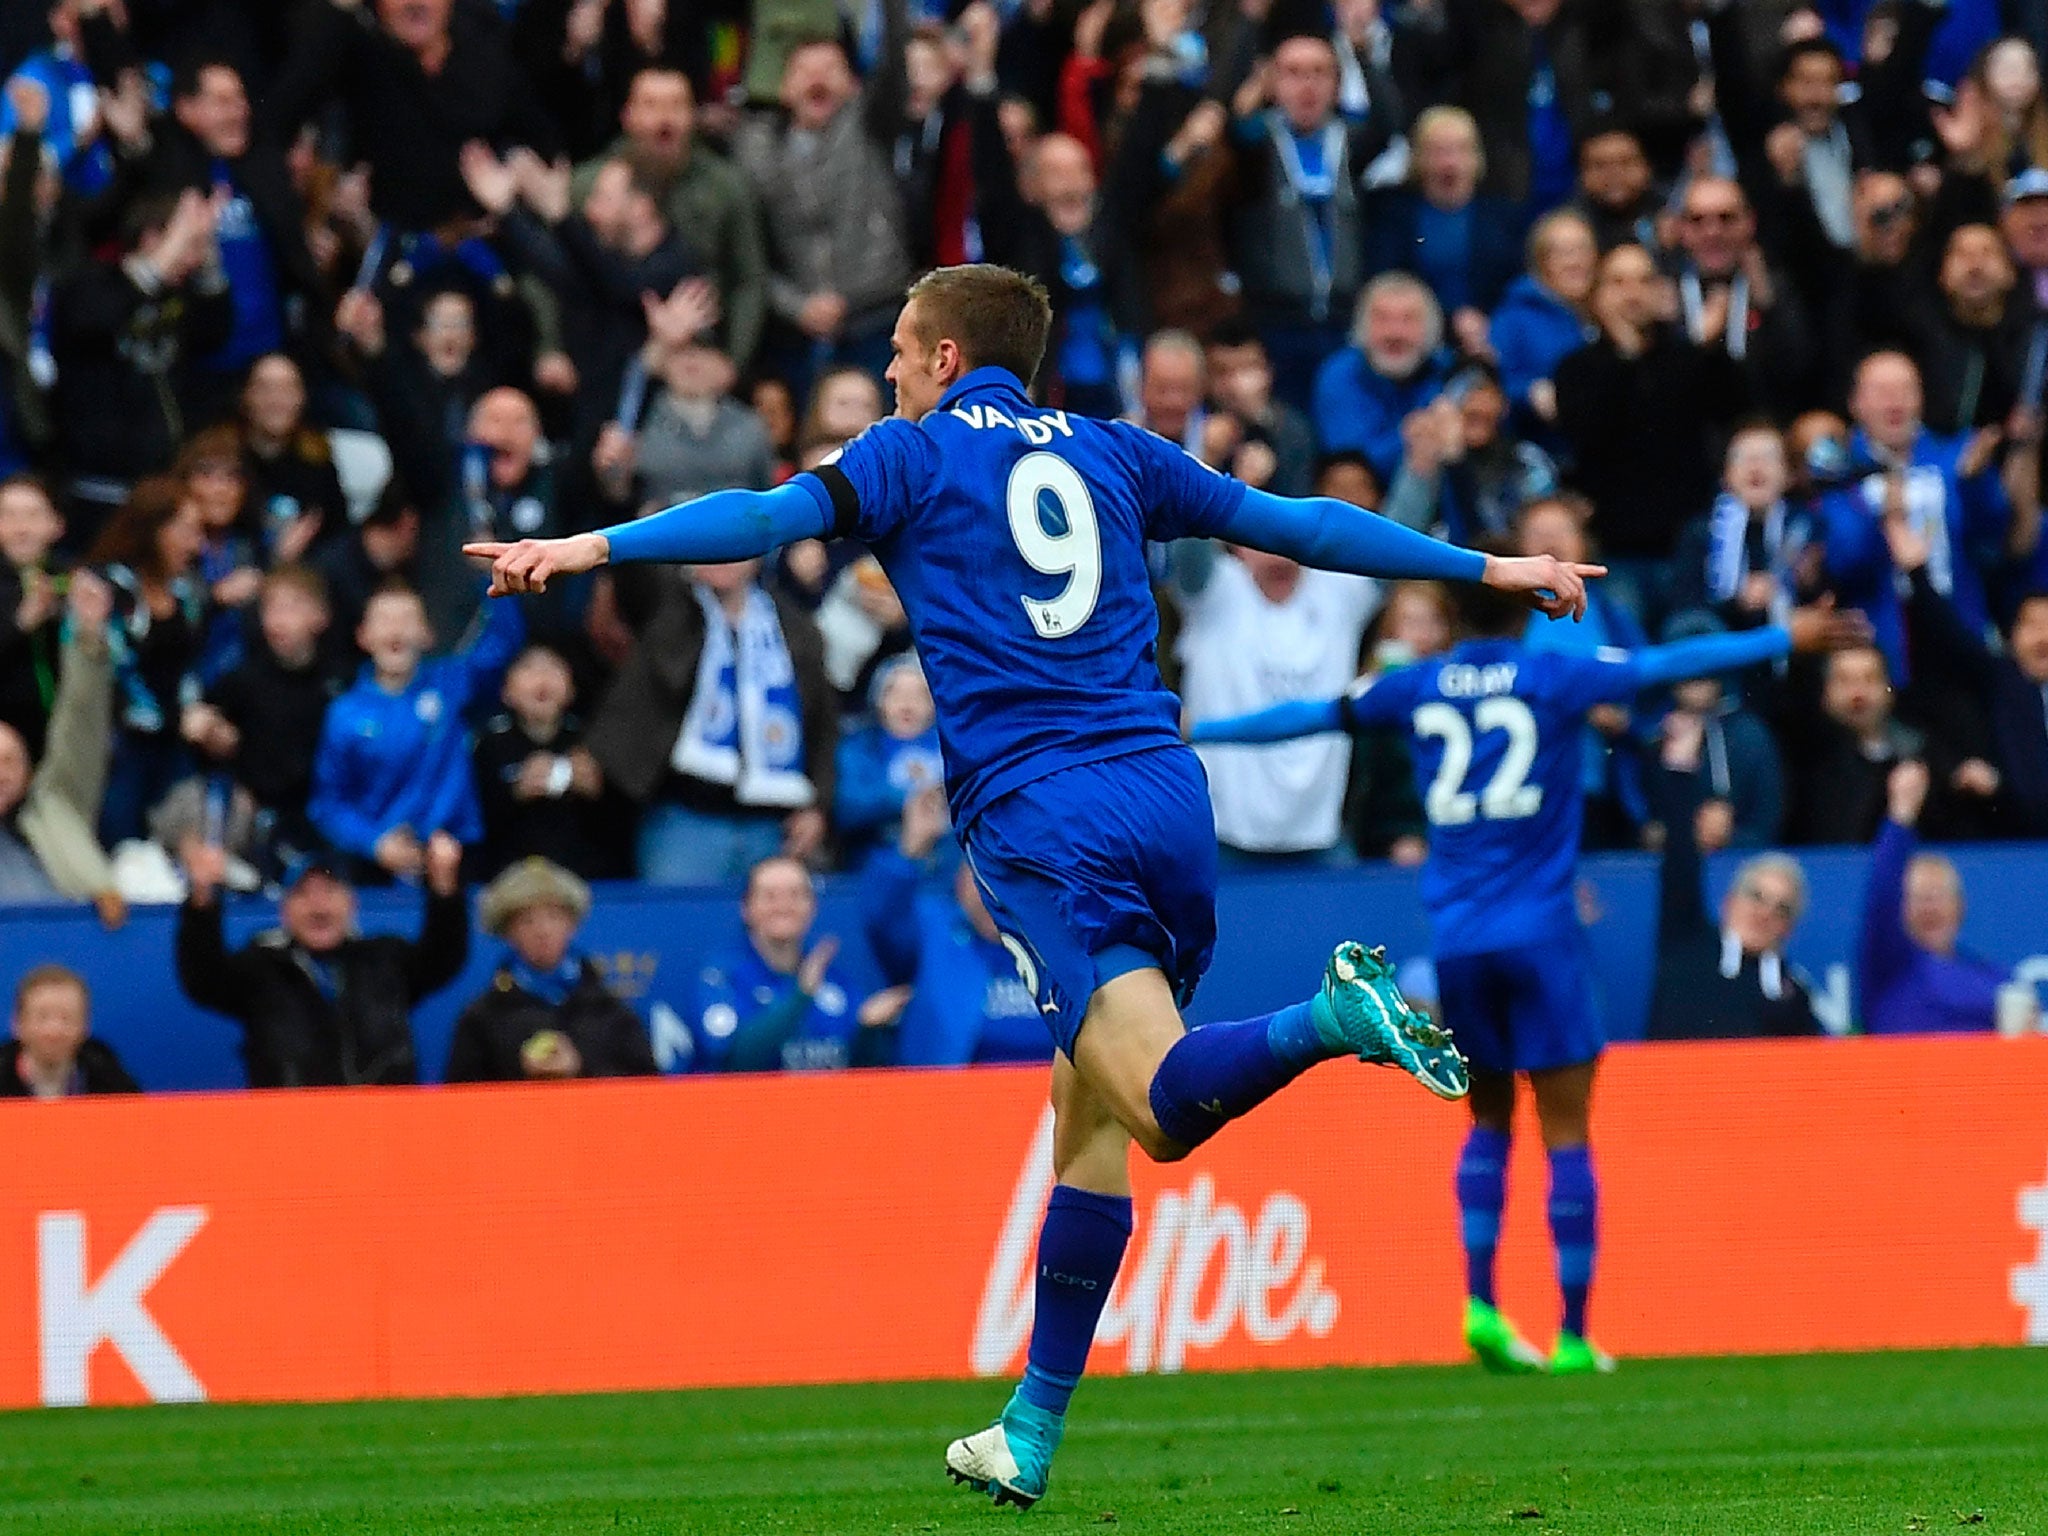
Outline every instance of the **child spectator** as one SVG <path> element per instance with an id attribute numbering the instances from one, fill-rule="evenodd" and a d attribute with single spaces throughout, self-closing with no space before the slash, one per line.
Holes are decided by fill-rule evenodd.
<path id="1" fill-rule="evenodd" d="M 355 683 L 328 711 L 316 761 L 310 815 L 317 830 L 333 847 L 384 876 L 417 877 L 430 835 L 445 832 L 464 844 L 476 842 L 484 829 L 469 764 L 465 714 L 498 683 L 525 636 L 517 603 L 489 603 L 483 628 L 468 647 L 450 656 L 424 660 L 435 639 L 418 593 L 396 584 L 373 596 L 359 628 L 357 642 L 369 657 Z"/>
<path id="2" fill-rule="evenodd" d="M 32 757 L 40 757 L 57 688 L 64 580 L 52 567 L 51 553 L 64 532 L 64 522 L 44 486 L 31 476 L 19 475 L 0 482 L 0 722 L 12 727 L 24 740 Z"/>
<path id="3" fill-rule="evenodd" d="M 898 845 L 877 849 L 865 872 L 862 895 L 866 933 L 886 981 L 909 992 L 898 1029 L 896 1065 L 940 1066 L 1049 1060 L 1052 1045 L 1032 994 L 1018 978 L 1015 959 L 1005 947 L 981 897 L 969 864 L 958 861 L 949 892 L 924 879 L 927 864 L 949 830 L 944 789 L 934 785 L 913 795 L 905 805 Z"/>
<path id="4" fill-rule="evenodd" d="M 603 775 L 583 742 L 584 726 L 570 711 L 576 697 L 571 667 L 556 650 L 535 644 L 521 653 L 505 676 L 501 696 L 506 712 L 493 718 L 479 736 L 472 756 L 485 829 L 480 872 L 491 877 L 523 860 L 539 858 L 585 879 L 603 877 L 609 863 L 593 830 L 593 814 L 603 790 Z"/>
<path id="5" fill-rule="evenodd" d="M 317 844 L 306 813 L 326 711 L 343 681 L 321 644 L 331 625 L 325 585 L 317 573 L 305 565 L 281 565 L 263 578 L 258 610 L 260 634 L 239 665 L 211 685 L 205 701 L 186 713 L 185 734 L 198 750 L 250 791 L 276 842 L 291 850 L 308 851 Z"/>
<path id="6" fill-rule="evenodd" d="M 578 929 L 590 911 L 591 892 L 582 879 L 543 858 L 529 856 L 504 871 L 481 893 L 478 918 L 485 932 L 505 941 L 506 953 L 493 974 L 490 989 L 470 1004 L 457 1021 L 444 1078 L 449 1082 L 537 1080 L 652 1075 L 657 1071 L 647 1033 L 630 1007 L 607 987 L 595 963 L 574 944 Z"/>
<path id="7" fill-rule="evenodd" d="M 110 848 L 126 839 L 144 837 L 146 812 L 191 769 L 179 728 L 182 712 L 201 697 L 199 665 L 210 605 L 197 568 L 207 535 L 198 503 L 186 497 L 182 482 L 169 475 L 145 479 L 97 538 L 90 559 L 115 590 L 113 619 L 107 635 L 114 668 L 117 722 L 100 819 L 101 841 Z"/>
<path id="8" fill-rule="evenodd" d="M 916 655 L 907 653 L 878 669 L 871 691 L 873 720 L 841 739 L 833 820 L 846 862 L 856 864 L 893 837 L 904 814 L 906 801 L 929 787 L 944 785 L 944 772 L 931 693 Z"/>
<path id="9" fill-rule="evenodd" d="M 47 964 L 30 969 L 17 984 L 12 1024 L 13 1039 L 0 1049 L 0 1097 L 63 1098 L 77 1095 L 138 1092 L 138 1086 L 108 1045 L 89 1036 L 90 993 L 83 978 L 63 965 Z"/>
<path id="10" fill-rule="evenodd" d="M 781 854 L 761 861 L 748 874 L 741 910 L 743 940 L 710 960 L 701 973 L 689 1015 L 695 1071 L 819 1070 L 868 1063 L 878 1031 L 895 1022 L 908 994 L 900 988 L 859 999 L 849 991 L 850 979 L 833 967 L 841 945 L 832 935 L 810 942 L 818 904 L 810 873 L 801 861 Z"/>

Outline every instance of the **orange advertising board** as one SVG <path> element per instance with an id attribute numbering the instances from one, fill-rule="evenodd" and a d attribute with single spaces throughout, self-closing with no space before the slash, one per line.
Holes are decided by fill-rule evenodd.
<path id="1" fill-rule="evenodd" d="M 1015 1372 L 1029 1327 L 1033 1239 L 1051 1179 L 1042 1072 L 985 1070 L 4 1104 L 0 1157 L 13 1171 L 0 1212 L 0 1404 L 501 1394 Z M 1790 1042 L 1616 1049 L 1602 1073 L 1594 1145 L 1604 1193 L 1594 1333 L 1621 1355 L 2048 1342 L 2048 1039 Z M 1096 1368 L 1131 1371 L 1456 1360 L 1462 1275 L 1450 1181 L 1464 1117 L 1391 1075 L 1340 1065 L 1321 1068 L 1183 1164 L 1139 1170 L 1136 1237 L 1097 1341 Z M 1518 1137 L 1502 1249 L 1502 1304 L 1545 1340 L 1555 1322 L 1540 1147 Z"/>

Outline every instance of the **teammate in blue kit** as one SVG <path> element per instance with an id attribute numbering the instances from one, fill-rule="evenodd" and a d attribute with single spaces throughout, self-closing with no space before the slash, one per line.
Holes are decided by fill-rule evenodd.
<path id="1" fill-rule="evenodd" d="M 1631 702 L 1643 689 L 1783 656 L 1792 647 L 1789 632 L 1774 627 L 1586 656 L 1533 650 L 1521 642 L 1528 611 L 1485 589 L 1461 588 L 1453 593 L 1464 639 L 1443 657 L 1380 675 L 1337 699 L 1286 703 L 1252 715 L 1195 725 L 1193 743 L 1268 743 L 1326 732 L 1398 725 L 1408 730 L 1431 834 L 1422 890 L 1432 921 L 1440 1011 L 1470 1060 L 1472 1125 L 1455 1179 L 1467 1260 L 1466 1341 L 1488 1368 L 1513 1372 L 1542 1369 L 1545 1360 L 1495 1308 L 1493 1273 L 1518 1072 L 1530 1077 L 1550 1165 L 1549 1218 L 1564 1305 L 1561 1331 L 1548 1364 L 1556 1374 L 1611 1370 L 1614 1362 L 1587 1339 L 1585 1316 L 1595 1252 L 1598 1192 L 1588 1144 L 1589 1099 L 1604 1038 L 1573 892 L 1583 808 L 1580 740 L 1586 712 L 1597 704 Z"/>
<path id="2" fill-rule="evenodd" d="M 851 442 L 837 461 L 768 492 L 725 491 L 602 533 L 470 547 L 493 564 L 493 593 L 523 593 L 611 560 L 706 562 L 750 558 L 801 538 L 855 537 L 873 548 L 902 598 L 935 701 L 953 818 L 987 906 L 1054 1040 L 1055 1186 L 1042 1230 L 1028 1371 L 997 1423 L 948 1447 L 948 1472 L 1003 1502 L 1030 1505 L 1043 1495 L 1065 1414 L 1131 1231 L 1129 1144 L 1162 1161 L 1180 1158 L 1317 1062 L 1345 1054 L 1401 1068 L 1447 1099 L 1466 1093 L 1465 1066 L 1446 1035 L 1407 1009 L 1379 952 L 1340 945 L 1315 998 L 1267 1016 L 1188 1031 L 1180 1015 L 1213 952 L 1216 845 L 1205 779 L 1155 665 L 1156 617 L 1145 561 L 1146 542 L 1208 536 L 1359 574 L 1484 582 L 1557 616 L 1582 611 L 1587 567 L 1459 550 L 1333 499 L 1279 499 L 1214 473 L 1174 445 L 1139 428 L 1034 407 L 1025 392 L 1044 352 L 1051 311 L 1038 283 L 998 266 L 974 265 L 934 271 L 913 286 L 892 337 L 897 413 Z"/>

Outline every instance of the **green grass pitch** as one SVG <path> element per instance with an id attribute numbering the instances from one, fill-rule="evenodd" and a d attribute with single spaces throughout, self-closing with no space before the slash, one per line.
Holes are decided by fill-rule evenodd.
<path id="1" fill-rule="evenodd" d="M 1028 1514 L 1000 1510 L 942 1478 L 943 1443 L 984 1423 L 1007 1389 L 988 1382 L 460 1402 L 39 1412 L 0 1417 L 0 1532 L 123 1533 L 868 1532 L 1333 1532 L 1710 1533 L 1714 1536 L 1961 1531 L 2048 1536 L 2048 1352 L 1987 1351 L 1734 1360 L 1636 1361 L 1608 1380 L 1491 1379 L 1466 1370 L 1332 1371 L 1099 1380 L 1084 1384 L 1048 1500 Z"/>

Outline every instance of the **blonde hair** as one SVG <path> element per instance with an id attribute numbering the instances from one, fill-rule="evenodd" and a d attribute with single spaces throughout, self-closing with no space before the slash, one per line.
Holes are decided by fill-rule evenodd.
<path id="1" fill-rule="evenodd" d="M 1432 133 L 1447 128 L 1455 128 L 1468 136 L 1477 157 L 1476 178 L 1484 180 L 1487 164 L 1483 137 L 1475 118 L 1465 108 L 1441 103 L 1424 110 L 1417 118 L 1409 131 L 1410 145 L 1417 145 Z"/>

